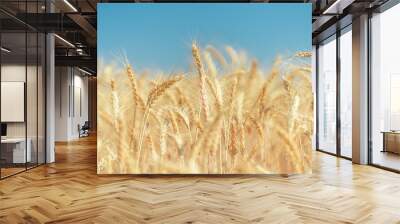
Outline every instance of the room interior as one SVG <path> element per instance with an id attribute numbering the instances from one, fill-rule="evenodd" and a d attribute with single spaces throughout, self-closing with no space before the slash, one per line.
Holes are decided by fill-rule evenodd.
<path id="1" fill-rule="evenodd" d="M 1 71 L 1 122 L 2 129 L 1 160 L 1 169 L 2 177 L 6 177 L 37 166 L 45 162 L 44 151 L 45 121 L 44 117 L 45 77 L 43 71 L 45 61 L 44 57 L 44 35 L 36 32 L 25 33 L 13 32 L 1 34 L 1 42 L 8 50 L 1 52 L 1 58 L 2 62 Z"/>
<path id="2" fill-rule="evenodd" d="M 396 6 L 383 13 L 375 16 L 371 21 L 374 32 L 372 32 L 372 51 L 377 52 L 372 57 L 372 84 L 371 88 L 376 90 L 372 92 L 372 149 L 373 153 L 372 158 L 372 162 L 381 166 L 385 166 L 397 170 L 400 168 L 399 145 L 399 130 L 400 126 L 399 113 L 399 103 L 396 97 L 399 93 L 399 80 L 400 68 L 395 59 L 395 53 L 399 50 L 399 46 L 395 43 L 400 34 L 391 28 L 395 25 L 394 21 L 398 21 L 400 17 L 399 13 L 400 7 Z"/>
<path id="3" fill-rule="evenodd" d="M 99 29 L 97 21 L 97 4 L 128 3 L 158 4 L 165 1 L 101 0 L 2 0 L 0 4 L 0 100 L 1 104 L 0 187 L 0 223 L 83 223 L 87 222 L 104 223 L 253 223 L 398 223 L 400 203 L 396 198 L 400 197 L 400 104 L 396 97 L 400 90 L 400 67 L 398 59 L 400 33 L 397 27 L 400 17 L 400 3 L 395 0 L 369 0 L 365 1 L 343 0 L 296 0 L 290 3 L 281 0 L 259 1 L 242 1 L 246 4 L 305 3 L 312 4 L 312 71 L 311 77 L 314 96 L 314 132 L 312 136 L 312 174 L 279 175 L 110 175 L 98 174 L 97 139 L 98 100 L 97 41 Z"/>

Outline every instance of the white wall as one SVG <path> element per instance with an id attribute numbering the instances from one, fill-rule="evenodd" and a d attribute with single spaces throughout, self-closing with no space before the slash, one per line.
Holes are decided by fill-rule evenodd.
<path id="1" fill-rule="evenodd" d="M 55 107 L 55 141 L 67 141 L 79 138 L 78 124 L 83 125 L 88 119 L 88 78 L 77 69 L 69 67 L 56 67 L 56 76 Z"/>
<path id="2" fill-rule="evenodd" d="M 36 158 L 39 158 L 39 163 L 44 163 L 45 137 L 45 132 L 44 128 L 45 124 L 44 109 L 44 78 L 41 67 L 32 66 L 28 65 L 27 67 L 23 64 L 13 63 L 15 64 L 3 64 L 1 67 L 1 82 L 22 82 L 26 83 L 26 105 L 22 109 L 24 114 L 26 109 L 27 120 L 22 122 L 7 122 L 7 137 L 12 138 L 24 138 L 26 135 L 30 141 L 33 161 L 36 162 Z M 10 108 L 1 108 L 1 110 L 10 110 Z M 37 157 L 37 152 L 40 155 Z M 26 82 L 26 76 L 28 80 Z M 7 97 L 6 95 L 1 97 Z"/>
<path id="3" fill-rule="evenodd" d="M 25 73 L 26 75 L 25 69 L 26 69 L 25 65 L 11 64 L 7 64 L 9 65 L 2 65 L 1 68 L 1 81 L 18 81 L 25 82 Z M 7 137 L 25 137 L 25 123 L 23 122 L 15 122 L 11 123 L 7 123 Z M 6 110 L 8 108 L 1 108 L 2 110 Z M 28 70 L 32 68 L 33 67 L 28 67 Z"/>
<path id="4" fill-rule="evenodd" d="M 69 68 L 65 67 L 56 67 L 55 70 L 55 141 L 68 141 L 69 126 L 68 122 L 69 118 L 69 94 L 68 96 L 69 91 L 70 79 L 69 72 Z"/>
<path id="5" fill-rule="evenodd" d="M 74 139 L 75 138 L 79 137 L 78 129 L 77 128 L 78 124 L 83 125 L 85 121 L 88 121 L 88 78 L 86 77 L 81 76 L 81 72 L 77 76 L 75 72 L 74 79 L 74 92 L 75 96 L 73 96 L 75 101 L 74 104 L 74 108 L 72 108 L 73 115 L 73 119 L 71 121 L 72 128 L 71 133 Z M 75 109 L 75 114 L 74 112 Z"/>
<path id="6" fill-rule="evenodd" d="M 1 66 L 1 81 L 6 82 L 14 81 L 21 82 L 26 82 L 25 78 L 26 74 L 26 68 L 28 73 L 29 74 L 36 74 L 36 67 L 31 66 L 25 67 L 25 65 L 11 64 L 5 64 Z M 25 137 L 25 122 L 7 122 L 7 133 L 8 137 Z M 36 103 L 32 98 L 36 98 L 36 88 L 34 89 L 29 88 L 28 90 L 27 97 L 28 97 L 27 102 L 27 106 L 36 107 Z M 35 124 L 29 123 L 28 128 L 32 127 L 36 129 L 36 118 L 37 120 L 36 113 L 27 113 L 28 122 L 34 122 Z M 29 80 L 29 85 L 36 85 L 36 81 Z M 35 105 L 28 105 L 34 101 Z M 7 108 L 0 108 L 3 110 L 7 110 Z M 28 138 L 30 133 L 28 129 Z M 34 92 L 30 92 L 31 89 Z"/>

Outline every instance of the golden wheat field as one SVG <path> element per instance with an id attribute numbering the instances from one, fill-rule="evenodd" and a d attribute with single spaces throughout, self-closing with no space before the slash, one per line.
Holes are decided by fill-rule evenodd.
<path id="1" fill-rule="evenodd" d="M 136 73 L 134 64 L 125 63 L 123 69 L 108 65 L 101 66 L 98 82 L 98 174 L 287 174 L 311 172 L 311 138 L 313 131 L 313 98 L 309 59 L 310 52 L 299 52 L 288 57 L 277 58 L 272 67 L 264 72 L 255 59 L 250 59 L 230 46 L 221 51 L 211 46 L 200 47 L 193 42 L 191 52 L 193 62 L 188 72 L 180 74 L 161 74 Z"/>

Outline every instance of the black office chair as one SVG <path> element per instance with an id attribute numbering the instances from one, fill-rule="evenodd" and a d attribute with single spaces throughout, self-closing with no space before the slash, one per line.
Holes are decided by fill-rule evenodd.
<path id="1" fill-rule="evenodd" d="M 79 138 L 83 137 L 87 137 L 89 135 L 90 125 L 89 121 L 85 121 L 84 125 L 80 127 L 80 125 L 78 125 L 79 133 Z"/>

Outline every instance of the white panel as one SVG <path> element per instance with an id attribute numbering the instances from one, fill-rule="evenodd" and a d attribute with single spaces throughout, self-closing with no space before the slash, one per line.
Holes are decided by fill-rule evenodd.
<path id="1" fill-rule="evenodd" d="M 24 122 L 24 82 L 1 82 L 1 122 Z"/>

